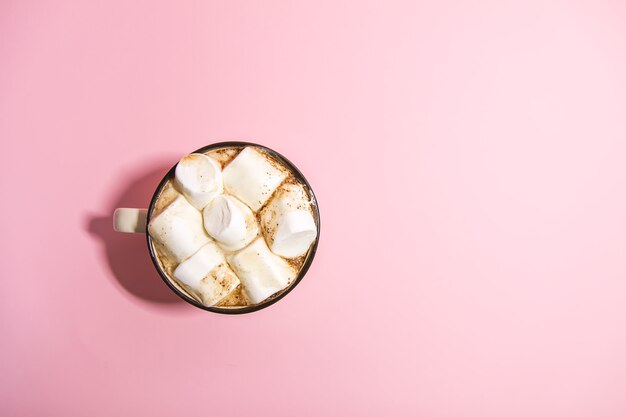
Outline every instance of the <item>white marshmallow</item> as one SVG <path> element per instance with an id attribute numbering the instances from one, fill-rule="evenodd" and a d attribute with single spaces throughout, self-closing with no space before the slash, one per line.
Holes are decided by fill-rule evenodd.
<path id="1" fill-rule="evenodd" d="M 312 215 L 309 210 L 298 210 L 285 213 L 278 221 L 279 225 L 273 239 L 271 250 L 276 254 L 288 258 L 292 258 L 304 255 L 317 236 L 317 228 Z"/>
<path id="2" fill-rule="evenodd" d="M 211 306 L 217 304 L 227 296 L 239 285 L 240 281 L 231 269 L 227 266 L 223 253 L 215 243 L 209 242 L 201 248 L 194 254 L 186 260 L 181 263 L 173 272 L 174 277 L 190 292 L 197 296 L 201 300 L 204 305 Z"/>
<path id="3" fill-rule="evenodd" d="M 193 254 L 210 241 L 209 237 L 204 230 L 201 213 L 189 203 L 184 196 L 180 195 L 162 210 L 163 211 L 151 219 L 148 228 L 149 233 L 152 238 L 163 246 L 172 260 L 178 263 L 184 260 Z"/>
<path id="4" fill-rule="evenodd" d="M 204 226 L 208 234 L 215 239 L 224 249 L 229 251 L 241 249 L 255 238 L 258 233 L 258 227 L 256 219 L 250 208 L 232 196 L 221 195 L 214 198 L 203 211 Z"/>
<path id="5" fill-rule="evenodd" d="M 288 286 L 296 277 L 296 271 L 285 260 L 274 254 L 270 251 L 262 237 L 259 237 L 247 247 L 228 258 L 228 260 L 233 269 L 237 274 L 243 285 L 243 288 L 250 301 L 255 304 L 261 302 L 277 292 L 282 290 Z"/>
<path id="6" fill-rule="evenodd" d="M 209 242 L 201 248 L 195 253 L 177 266 L 173 273 L 174 277 L 180 282 L 191 287 L 197 287 L 200 283 L 214 268 L 225 260 L 223 253 L 214 242 Z"/>
<path id="7" fill-rule="evenodd" d="M 182 158 L 177 165 L 175 171 L 175 182 L 180 190 L 194 207 L 200 210 L 206 206 L 212 198 L 219 194 L 223 191 L 223 186 L 221 168 L 220 164 L 208 156 L 203 154 L 192 153 Z"/>
<path id="8" fill-rule="evenodd" d="M 311 204 L 307 193 L 301 185 L 291 184 L 283 184 L 276 192 L 273 198 L 261 212 L 261 220 L 270 249 L 276 254 L 286 258 L 292 258 L 304 255 L 317 237 L 317 227 L 311 211 Z"/>
<path id="9" fill-rule="evenodd" d="M 270 197 L 275 190 L 281 183 L 287 175 L 285 171 L 274 166 L 263 153 L 252 147 L 246 147 L 227 165 L 223 172 L 224 186 L 228 192 L 234 195 L 249 206 L 252 210 L 257 211 Z"/>

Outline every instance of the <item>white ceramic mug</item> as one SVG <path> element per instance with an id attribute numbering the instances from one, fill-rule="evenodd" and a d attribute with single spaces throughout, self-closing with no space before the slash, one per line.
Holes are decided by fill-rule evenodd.
<path id="1" fill-rule="evenodd" d="M 168 276 L 159 263 L 153 241 L 147 231 L 147 225 L 154 211 L 155 205 L 163 187 L 174 175 L 176 164 L 166 173 L 155 191 L 147 209 L 139 208 L 117 208 L 114 213 L 114 229 L 119 232 L 145 234 L 147 238 L 148 250 L 154 265 L 157 271 L 163 280 L 176 294 L 189 303 L 204 310 L 224 314 L 237 314 L 257 311 L 278 301 L 290 292 L 302 279 L 308 270 L 313 260 L 318 244 L 320 232 L 320 217 L 316 198 L 310 185 L 304 176 L 295 165 L 277 152 L 264 146 L 247 142 L 219 142 L 198 149 L 193 153 L 204 153 L 222 148 L 254 146 L 264 150 L 288 167 L 297 178 L 307 187 L 311 197 L 311 202 L 317 227 L 317 237 L 307 254 L 298 275 L 292 284 L 277 296 L 258 304 L 240 307 L 229 307 L 205 306 L 191 296 L 173 280 Z"/>

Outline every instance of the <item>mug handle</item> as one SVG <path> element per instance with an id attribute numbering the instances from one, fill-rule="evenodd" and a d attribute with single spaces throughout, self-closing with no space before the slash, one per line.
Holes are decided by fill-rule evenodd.
<path id="1" fill-rule="evenodd" d="M 115 231 L 126 233 L 135 233 L 144 234 L 146 233 L 147 215 L 148 209 L 126 208 L 117 208 L 114 213 L 113 218 L 113 227 Z"/>

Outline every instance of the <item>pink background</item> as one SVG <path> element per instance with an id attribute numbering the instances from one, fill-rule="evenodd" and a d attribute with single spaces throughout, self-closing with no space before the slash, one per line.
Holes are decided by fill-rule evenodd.
<path id="1" fill-rule="evenodd" d="M 0 302 L 0 415 L 13 416 L 211 415 L 218 416 L 364 416 L 369 415 L 626 417 L 626 3 L 618 1 L 428 2 L 313 1 L 136 2 L 4 1 L 0 5 L 0 219 L 2 264 Z M 145 207 L 161 175 L 182 155 L 210 142 L 236 139 L 258 141 L 283 153 L 301 168 L 318 194 L 322 217 L 322 235 L 317 257 L 307 277 L 287 298 L 262 312 L 242 316 L 220 316 L 192 308 L 172 295 L 151 267 L 143 236 L 117 235 L 111 231 L 111 213 L 116 206 Z"/>

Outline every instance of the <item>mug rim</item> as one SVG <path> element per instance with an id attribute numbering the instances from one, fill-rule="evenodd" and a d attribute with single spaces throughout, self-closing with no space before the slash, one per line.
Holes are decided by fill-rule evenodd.
<path id="1" fill-rule="evenodd" d="M 157 200 L 168 180 L 173 177 L 178 162 L 166 173 L 158 185 L 150 201 L 146 221 L 146 234 L 147 244 L 151 259 L 161 278 L 172 291 L 185 301 L 198 308 L 215 313 L 233 315 L 251 313 L 269 307 L 283 298 L 299 284 L 306 274 L 315 256 L 320 236 L 321 224 L 318 202 L 313 190 L 307 179 L 296 166 L 279 152 L 260 144 L 242 141 L 224 141 L 207 145 L 196 150 L 191 153 L 203 153 L 220 148 L 231 147 L 241 147 L 252 146 L 260 148 L 268 152 L 271 156 L 276 157 L 289 168 L 296 178 L 301 181 L 308 189 L 314 208 L 314 212 L 316 216 L 317 236 L 312 246 L 309 250 L 296 278 L 292 284 L 281 292 L 278 296 L 274 297 L 269 300 L 255 305 L 231 308 L 212 306 L 205 306 L 176 287 L 160 265 L 154 247 L 151 236 L 148 232 L 148 226 L 156 205 Z"/>

